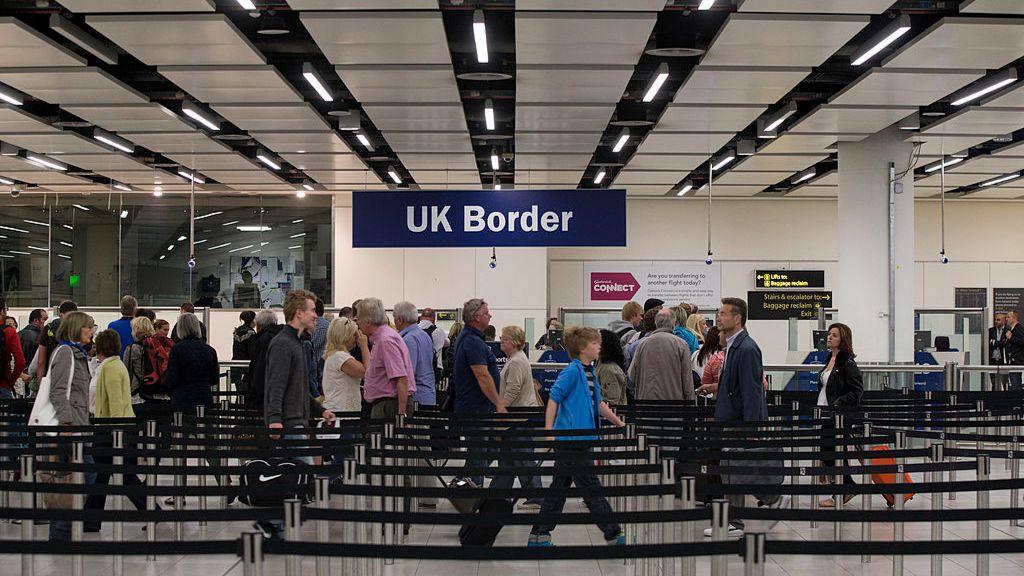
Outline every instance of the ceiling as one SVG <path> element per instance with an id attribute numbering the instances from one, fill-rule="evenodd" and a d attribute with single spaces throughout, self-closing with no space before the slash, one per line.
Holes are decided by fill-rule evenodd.
<path id="1" fill-rule="evenodd" d="M 855 142 L 899 124 L 906 140 L 918 144 L 917 196 L 938 195 L 941 186 L 961 198 L 1024 197 L 1024 178 L 993 187 L 980 184 L 1024 169 L 1024 84 L 1013 77 L 1024 72 L 1024 3 L 1008 0 L 716 0 L 710 10 L 697 10 L 700 0 L 497 0 L 478 2 L 447 0 L 258 0 L 251 14 L 235 0 L 10 0 L 0 5 L 0 91 L 21 103 L 0 103 L 0 178 L 15 181 L 29 193 L 85 193 L 121 187 L 145 195 L 159 185 L 172 194 L 191 189 L 190 173 L 201 191 L 232 195 L 398 188 L 492 187 L 542 189 L 621 187 L 634 196 L 673 196 L 688 183 L 689 195 L 836 197 L 837 142 Z M 851 62 L 899 22 L 909 22 L 909 31 L 858 66 Z M 473 30 L 474 18 L 483 18 L 490 60 L 479 62 Z M 706 188 L 711 160 L 745 147 L 735 162 L 714 173 L 715 185 Z M 924 165 L 954 154 L 962 157 L 939 180 Z M 58 172 L 24 160 L 30 154 L 50 156 L 68 167 Z M 1007 76 L 1006 87 L 958 104 L 960 98 Z M 653 78 L 664 69 L 668 78 L 648 103 L 643 98 Z M 762 126 L 786 114 L 772 138 L 759 138 Z M 815 167 L 816 177 L 794 186 L 792 176 Z M 493 110 L 494 125 L 489 127 L 484 110 Z"/>

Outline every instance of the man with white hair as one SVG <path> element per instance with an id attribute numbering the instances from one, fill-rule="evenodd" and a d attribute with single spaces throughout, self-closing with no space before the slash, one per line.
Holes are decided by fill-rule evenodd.
<path id="1" fill-rule="evenodd" d="M 356 320 L 358 328 L 368 336 L 371 347 L 364 377 L 364 399 L 371 404 L 371 419 L 383 418 L 393 419 L 398 414 L 407 414 L 408 397 L 416 392 L 415 374 L 408 348 L 400 335 L 389 326 L 382 303 L 378 298 L 366 298 L 359 301 L 356 310 Z"/>
<path id="2" fill-rule="evenodd" d="M 420 314 L 419 321 L 419 327 L 431 338 L 433 346 L 435 365 L 435 382 L 440 379 L 443 369 L 442 349 L 451 344 L 444 330 L 439 329 L 436 323 L 436 313 L 434 309 L 428 307 L 423 309 Z"/>
<path id="3" fill-rule="evenodd" d="M 436 404 L 434 361 L 434 348 L 431 339 L 418 323 L 419 315 L 417 308 L 411 302 L 403 301 L 394 305 L 393 312 L 395 326 L 407 348 L 415 376 L 415 392 L 411 398 L 419 404 L 425 406 L 432 406 Z"/>
<path id="4" fill-rule="evenodd" d="M 685 341 L 674 335 L 672 331 L 676 323 L 675 311 L 664 307 L 655 315 L 655 331 L 641 341 L 637 347 L 632 362 L 629 366 L 629 376 L 634 385 L 634 397 L 639 400 L 692 400 L 694 396 L 691 362 L 691 353 Z"/>

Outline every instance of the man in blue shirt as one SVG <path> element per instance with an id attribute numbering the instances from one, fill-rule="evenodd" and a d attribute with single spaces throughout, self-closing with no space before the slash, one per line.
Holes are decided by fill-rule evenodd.
<path id="1" fill-rule="evenodd" d="M 110 323 L 107 328 L 115 330 L 119 334 L 121 342 L 121 354 L 122 358 L 127 347 L 134 343 L 131 326 L 131 321 L 135 317 L 138 307 L 138 303 L 135 297 L 130 295 L 126 295 L 122 297 L 120 304 L 121 318 Z"/>
<path id="2" fill-rule="evenodd" d="M 422 406 L 432 406 L 436 404 L 436 396 L 433 357 L 434 351 L 431 337 L 419 326 L 418 321 L 419 316 L 417 308 L 411 302 L 403 301 L 394 305 L 393 312 L 396 327 L 407 347 L 414 371 L 416 388 L 411 398 Z"/>

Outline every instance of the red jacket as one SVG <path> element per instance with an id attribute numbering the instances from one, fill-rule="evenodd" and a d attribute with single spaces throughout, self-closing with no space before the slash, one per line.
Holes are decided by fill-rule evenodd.
<path id="1" fill-rule="evenodd" d="M 0 386 L 9 390 L 13 390 L 15 382 L 25 369 L 26 363 L 21 347 L 20 340 L 16 330 L 6 325 L 3 329 L 4 346 L 0 358 L 0 366 L 2 366 L 2 370 L 0 370 Z"/>

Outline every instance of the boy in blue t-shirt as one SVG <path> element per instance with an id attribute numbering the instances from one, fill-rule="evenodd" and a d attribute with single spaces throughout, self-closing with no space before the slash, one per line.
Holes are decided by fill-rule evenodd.
<path id="1" fill-rule="evenodd" d="M 602 399 L 600 385 L 593 371 L 593 364 L 600 355 L 601 335 L 595 328 L 574 326 L 564 332 L 564 344 L 573 360 L 559 375 L 551 390 L 546 412 L 545 430 L 596 430 L 600 416 L 617 426 L 625 425 Z M 550 487 L 562 489 L 570 487 L 575 481 L 576 486 L 589 488 L 602 487 L 596 474 L 579 472 L 577 467 L 593 467 L 594 461 L 560 460 L 555 463 L 556 470 Z M 551 531 L 555 528 L 555 524 L 539 524 L 532 527 L 528 543 L 529 547 L 552 546 Z M 625 539 L 620 525 L 598 523 L 608 545 L 625 545 Z M 612 511 L 608 500 L 603 496 L 586 496 L 584 502 L 591 513 L 606 514 Z M 589 452 L 588 446 L 580 446 L 576 443 L 598 439 L 596 435 L 558 436 L 559 440 L 574 441 L 574 445 L 556 448 L 560 451 Z M 565 502 L 564 495 L 552 495 L 545 498 L 540 511 L 543 514 L 562 512 Z"/>

